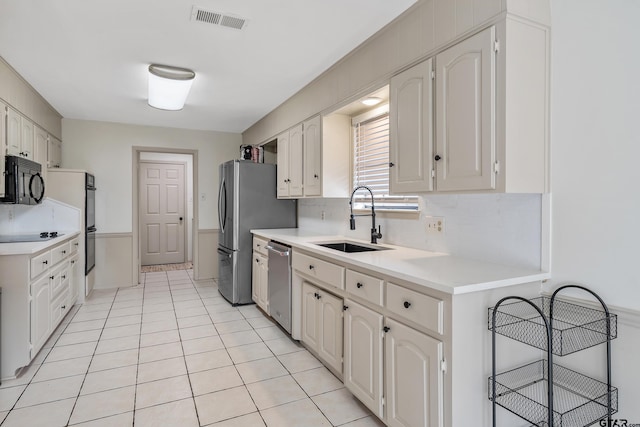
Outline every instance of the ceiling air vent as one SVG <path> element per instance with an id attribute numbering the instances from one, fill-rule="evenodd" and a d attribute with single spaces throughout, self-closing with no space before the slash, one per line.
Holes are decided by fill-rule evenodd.
<path id="1" fill-rule="evenodd" d="M 192 22 L 193 21 L 204 23 L 240 30 L 244 29 L 248 22 L 246 19 L 241 17 L 202 9 L 196 6 L 193 6 L 191 17 Z"/>

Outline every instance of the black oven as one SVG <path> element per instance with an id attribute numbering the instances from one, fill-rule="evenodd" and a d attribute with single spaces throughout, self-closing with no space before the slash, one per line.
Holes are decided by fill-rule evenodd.
<path id="1" fill-rule="evenodd" d="M 85 224 L 86 228 L 85 233 L 85 274 L 88 274 L 95 266 L 95 234 L 97 230 L 95 224 L 95 194 L 96 190 L 95 183 L 95 177 L 92 175 L 87 173 L 85 176 L 86 191 L 85 204 Z"/>
<path id="2" fill-rule="evenodd" d="M 0 200 L 1 202 L 15 204 L 35 205 L 40 203 L 44 197 L 45 188 L 44 181 L 41 175 L 41 166 L 40 164 L 21 157 L 8 155 L 5 161 L 5 197 Z"/>

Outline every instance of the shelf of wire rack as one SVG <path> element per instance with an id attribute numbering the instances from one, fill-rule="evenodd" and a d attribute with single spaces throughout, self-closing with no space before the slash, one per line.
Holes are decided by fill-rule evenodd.
<path id="1" fill-rule="evenodd" d="M 552 336 L 552 351 L 554 355 L 564 356 L 606 342 L 617 337 L 617 317 L 614 313 L 607 315 L 605 311 L 591 308 L 556 299 L 553 305 L 553 310 L 551 314 L 551 298 L 545 297 L 539 297 L 528 300 L 540 309 L 551 322 Z M 523 301 L 504 303 L 497 309 L 495 321 L 495 332 L 499 334 L 543 350 L 547 351 L 547 330 L 544 321 L 537 310 L 530 304 Z M 492 319 L 494 308 L 490 307 L 488 314 L 488 330 L 492 329 Z"/>
<path id="2" fill-rule="evenodd" d="M 588 426 L 607 416 L 608 412 L 608 399 L 607 384 L 553 363 L 553 383 L 549 381 L 548 363 L 545 359 L 537 361 L 496 375 L 496 404 L 516 414 L 534 425 L 541 426 L 547 426 L 548 408 L 546 401 L 549 386 L 554 387 L 553 400 L 553 425 L 565 427 Z M 611 405 L 612 413 L 618 412 L 618 396 L 616 387 L 611 387 Z M 493 377 L 489 377 L 489 398 L 493 401 L 492 386 Z"/>

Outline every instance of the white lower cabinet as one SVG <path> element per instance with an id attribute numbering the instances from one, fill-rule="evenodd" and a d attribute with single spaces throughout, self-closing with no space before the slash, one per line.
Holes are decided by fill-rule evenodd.
<path id="1" fill-rule="evenodd" d="M 443 377 L 441 367 L 443 356 L 443 343 L 431 337 L 391 319 L 352 300 L 347 299 L 344 303 L 345 309 L 344 323 L 345 331 L 344 368 L 344 384 L 354 395 L 377 416 L 386 421 L 387 425 L 401 427 L 443 427 Z"/>
<path id="2" fill-rule="evenodd" d="M 443 425 L 443 376 L 441 366 L 443 358 L 443 343 L 391 319 L 387 318 L 385 322 L 385 373 L 386 419 L 387 425 L 394 427 L 438 427 Z"/>
<path id="3" fill-rule="evenodd" d="M 301 340 L 311 349 L 328 365 L 338 372 L 342 373 L 343 339 L 343 319 L 342 315 L 343 303 L 341 299 L 305 281 L 302 286 L 302 327 Z"/>
<path id="4" fill-rule="evenodd" d="M 31 357 L 34 357 L 47 340 L 51 329 L 51 318 L 50 314 L 51 294 L 51 289 L 49 276 L 45 275 L 30 285 L 30 331 Z"/>
<path id="5" fill-rule="evenodd" d="M 84 273 L 80 268 L 79 255 L 77 254 L 71 258 L 69 262 L 69 270 L 70 278 L 68 282 L 68 294 L 69 302 L 68 306 L 70 307 L 74 305 L 78 298 L 79 294 L 78 278 Z M 71 243 L 74 245 L 75 241 Z"/>
<path id="6" fill-rule="evenodd" d="M 260 308 L 268 314 L 269 314 L 268 288 L 268 257 L 264 255 L 254 251 L 252 261 L 252 298 Z"/>
<path id="7" fill-rule="evenodd" d="M 383 405 L 382 392 L 383 370 L 383 315 L 367 308 L 351 300 L 346 299 L 344 303 L 345 308 L 344 327 L 345 342 L 344 357 L 344 384 L 354 395 L 378 417 L 383 418 Z"/>

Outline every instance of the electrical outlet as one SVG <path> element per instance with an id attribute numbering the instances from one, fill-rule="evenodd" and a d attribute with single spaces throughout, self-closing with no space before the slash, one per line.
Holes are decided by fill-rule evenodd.
<path id="1" fill-rule="evenodd" d="M 324 222 L 326 215 L 326 214 L 324 210 L 322 211 L 321 212 L 321 220 L 323 220 Z"/>
<path id="2" fill-rule="evenodd" d="M 444 217 L 429 216 L 425 217 L 426 223 L 426 230 L 427 234 L 444 234 Z"/>

